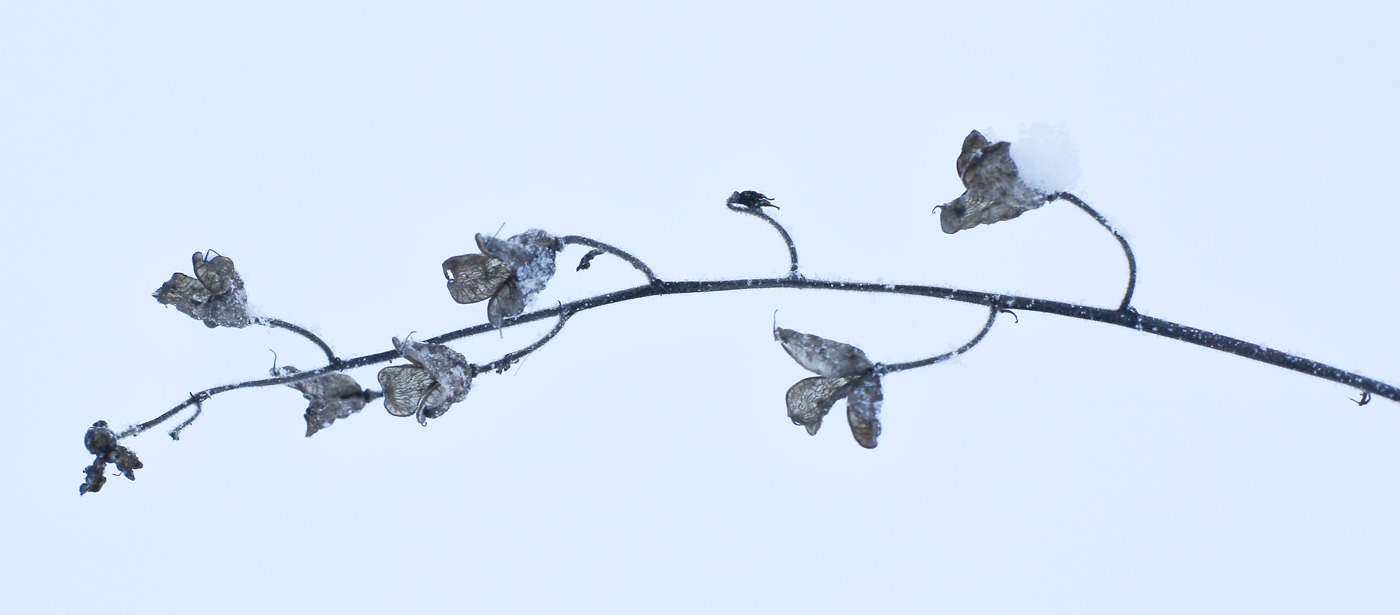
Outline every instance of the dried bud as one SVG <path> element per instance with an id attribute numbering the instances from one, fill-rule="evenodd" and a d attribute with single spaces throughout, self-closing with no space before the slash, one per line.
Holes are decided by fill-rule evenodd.
<path id="1" fill-rule="evenodd" d="M 121 474 L 130 480 L 134 480 L 134 470 L 142 468 L 143 464 L 131 450 L 117 443 L 118 439 L 105 422 L 99 420 L 91 426 L 84 435 L 84 445 L 89 452 L 95 456 L 94 462 L 85 469 L 85 481 L 80 487 L 80 495 L 90 492 L 99 492 L 107 480 L 104 474 L 107 463 L 114 463 Z"/>
<path id="2" fill-rule="evenodd" d="M 310 403 L 304 415 L 307 426 L 306 437 L 310 437 L 319 431 L 332 425 L 336 419 L 342 419 L 358 412 L 365 406 L 368 400 L 363 390 L 352 377 L 341 373 L 331 373 L 286 385 L 301 392 Z M 297 368 L 286 366 L 276 371 L 274 375 L 288 375 L 298 373 Z"/>
<path id="3" fill-rule="evenodd" d="M 772 203 L 771 198 L 761 193 L 754 191 L 735 191 L 727 200 L 727 205 L 736 205 L 757 211 L 764 207 L 772 207 L 776 209 L 781 209 Z"/>
<path id="4" fill-rule="evenodd" d="M 855 440 L 864 448 L 876 448 L 877 439 L 881 432 L 881 426 L 878 418 L 882 404 L 883 396 L 879 376 L 871 375 L 859 380 L 849 394 L 847 400 L 847 417 Z"/>
<path id="5" fill-rule="evenodd" d="M 1028 186 L 1019 178 L 1016 166 L 1010 155 L 1010 143 L 1002 142 L 991 144 L 978 131 L 972 131 L 965 140 L 956 164 L 959 176 L 966 189 L 965 193 L 942 207 L 940 221 L 943 232 L 950 234 L 982 224 L 989 224 L 1017 217 L 1025 212 L 1043 206 L 1048 196 Z"/>
<path id="6" fill-rule="evenodd" d="M 105 459 L 106 455 L 117 445 L 117 439 L 105 420 L 98 420 L 86 432 L 84 438 L 84 444 L 89 453 Z"/>
<path id="7" fill-rule="evenodd" d="M 160 304 L 175 306 L 181 312 L 204 323 L 211 328 L 221 326 L 239 328 L 248 326 L 251 322 L 248 312 L 246 293 L 243 282 L 236 271 L 232 260 L 220 254 L 209 260 L 206 253 L 195 252 L 192 258 L 195 278 L 177 272 L 153 294 Z"/>
<path id="8" fill-rule="evenodd" d="M 472 374 L 471 366 L 462 355 L 443 345 L 393 338 L 394 347 L 412 364 L 382 368 L 377 377 L 384 390 L 385 408 L 394 416 L 416 416 L 420 424 L 426 425 L 427 419 L 441 417 L 453 404 L 463 401 L 470 389 Z"/>
<path id="9" fill-rule="evenodd" d="M 774 328 L 775 339 L 780 341 L 786 352 L 803 367 L 821 376 L 844 378 L 864 375 L 874 367 L 863 351 L 850 345 L 784 328 Z"/>
<path id="10" fill-rule="evenodd" d="M 804 426 L 810 435 L 815 435 L 820 428 L 822 420 L 837 400 L 849 395 L 853 378 L 839 378 L 813 377 L 799 381 L 786 392 L 786 400 L 788 416 L 794 424 Z"/>

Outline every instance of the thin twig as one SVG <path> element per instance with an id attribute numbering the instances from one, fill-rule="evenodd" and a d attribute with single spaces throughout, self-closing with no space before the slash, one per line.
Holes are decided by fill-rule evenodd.
<path id="1" fill-rule="evenodd" d="M 557 335 L 562 329 L 572 314 L 568 312 L 561 312 L 557 323 L 550 331 L 530 345 L 522 349 L 509 353 L 497 360 L 481 366 L 474 366 L 473 371 L 478 374 L 490 371 L 500 374 L 505 371 L 517 361 L 539 349 Z"/>
<path id="2" fill-rule="evenodd" d="M 991 329 L 996 319 L 997 315 L 1001 310 L 995 307 L 990 307 L 988 318 L 984 326 L 978 334 L 968 342 L 958 349 L 932 357 L 921 360 L 894 364 L 887 364 L 877 371 L 881 373 L 892 373 L 931 365 L 945 361 L 965 353 L 982 341 Z"/>
<path id="3" fill-rule="evenodd" d="M 797 276 L 798 268 L 798 257 L 794 242 L 789 234 L 781 224 L 760 209 L 753 209 L 728 202 L 727 207 L 733 211 L 757 217 L 764 220 L 779 232 L 788 249 L 790 258 L 790 269 L 789 276 Z"/>
<path id="4" fill-rule="evenodd" d="M 298 334 L 316 344 L 325 354 L 330 364 L 335 365 L 341 361 L 334 353 L 327 343 L 317 336 L 304 328 L 282 320 L 274 318 L 259 318 L 254 320 L 254 324 L 258 324 L 272 328 L 280 328 L 288 330 Z"/>
<path id="5" fill-rule="evenodd" d="M 1071 202 L 1090 215 L 1116 238 L 1120 244 L 1128 261 L 1129 275 L 1125 293 L 1118 309 L 1122 311 L 1128 311 L 1135 288 L 1136 276 L 1136 263 L 1134 255 L 1126 239 L 1113 228 L 1104 217 L 1078 197 L 1068 192 L 1060 192 L 1050 195 L 1050 200 L 1062 199 Z"/>
<path id="6" fill-rule="evenodd" d="M 660 280 L 647 265 L 629 253 L 608 244 L 581 236 L 571 235 L 560 238 L 561 243 L 583 245 L 613 255 L 625 261 L 645 275 L 649 283 L 655 283 Z"/>
<path id="7" fill-rule="evenodd" d="M 191 416 L 169 432 L 169 436 L 174 440 L 179 440 L 179 437 L 183 430 L 192 424 L 202 413 L 202 403 L 198 401 L 194 401 L 195 410 Z"/>

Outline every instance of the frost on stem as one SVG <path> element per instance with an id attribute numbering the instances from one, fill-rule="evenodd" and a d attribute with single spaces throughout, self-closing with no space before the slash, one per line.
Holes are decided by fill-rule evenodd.
<path id="1" fill-rule="evenodd" d="M 862 350 L 850 345 L 787 329 L 775 328 L 775 337 L 798 364 L 820 376 L 799 381 L 786 392 L 786 403 L 789 417 L 795 424 L 804 426 L 810 436 L 816 434 L 824 417 L 839 398 L 847 398 L 847 417 L 855 440 L 864 448 L 875 448 L 881 429 L 878 417 L 883 399 L 880 376 Z"/>
<path id="2" fill-rule="evenodd" d="M 243 281 L 236 271 L 232 260 L 222 255 L 209 259 L 207 253 L 195 252 L 192 258 L 195 278 L 177 272 L 153 294 L 160 304 L 175 306 L 180 311 L 212 328 L 220 326 L 242 328 L 252 323 L 248 314 L 247 299 Z"/>
<path id="3" fill-rule="evenodd" d="M 86 478 L 80 488 L 80 495 L 90 492 L 99 492 L 106 481 L 105 470 L 108 463 L 115 464 L 119 472 L 130 480 L 134 480 L 134 470 L 142 468 L 143 464 L 131 450 L 117 443 L 117 437 L 110 429 L 105 421 L 99 420 L 93 424 L 85 434 L 84 443 L 87 451 L 95 456 L 94 462 L 84 470 Z"/>
<path id="4" fill-rule="evenodd" d="M 473 372 L 472 367 L 462 355 L 444 345 L 393 338 L 393 345 L 411 365 L 391 366 L 383 368 L 377 375 L 383 389 L 385 409 L 391 414 L 399 417 L 416 416 L 420 424 L 426 426 L 427 419 L 439 418 L 455 403 L 463 401 L 470 389 Z"/>
<path id="5" fill-rule="evenodd" d="M 943 232 L 950 234 L 977 226 L 1015 218 L 1048 202 L 1048 196 L 1027 185 L 1019 178 L 1017 168 L 1010 155 L 1010 142 L 989 143 L 981 133 L 974 130 L 966 137 L 956 164 L 959 176 L 966 189 L 963 195 L 941 207 L 940 222 Z"/>
<path id="6" fill-rule="evenodd" d="M 541 230 L 532 229 L 504 240 L 477 234 L 476 242 L 482 253 L 457 256 L 447 259 L 442 266 L 450 294 L 457 303 L 468 304 L 488 299 L 488 319 L 493 326 L 501 327 L 505 319 L 522 313 L 532 296 L 543 289 L 555 272 L 555 255 L 564 248 L 560 240 Z"/>
<path id="7" fill-rule="evenodd" d="M 369 396 L 352 377 L 342 373 L 330 373 L 317 377 L 292 383 L 287 386 L 301 392 L 310 403 L 304 415 L 307 424 L 306 437 L 310 437 L 319 431 L 332 425 L 336 419 L 343 419 L 362 410 L 369 400 Z M 296 374 L 300 371 L 290 365 L 272 371 L 273 377 Z"/>

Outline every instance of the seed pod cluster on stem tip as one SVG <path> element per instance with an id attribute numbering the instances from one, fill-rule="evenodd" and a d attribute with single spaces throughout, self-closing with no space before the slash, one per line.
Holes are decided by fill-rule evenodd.
<path id="1" fill-rule="evenodd" d="M 784 328 L 774 328 L 774 335 L 789 355 L 801 366 L 819 375 L 798 382 L 787 391 L 786 402 L 789 417 L 795 424 L 803 426 L 811 436 L 816 434 L 824 417 L 838 400 L 846 397 L 848 423 L 857 442 L 865 448 L 875 448 L 881 431 L 879 415 L 883 399 L 880 376 L 861 348 Z"/>

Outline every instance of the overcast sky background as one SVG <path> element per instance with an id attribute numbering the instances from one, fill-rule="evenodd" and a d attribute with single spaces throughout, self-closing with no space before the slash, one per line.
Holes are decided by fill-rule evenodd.
<path id="1" fill-rule="evenodd" d="M 1115 306 L 1126 275 L 1116 242 L 1064 202 L 994 226 L 945 236 L 930 209 L 962 193 L 953 165 L 965 133 L 976 127 L 1011 140 L 1036 123 L 1063 129 L 1079 151 L 1078 192 L 1130 238 L 1141 267 L 1135 306 L 1144 313 L 1274 347 L 1398 383 L 1396 261 L 1400 15 L 1391 3 L 1172 2 L 1146 8 L 1120 3 L 707 3 L 703 5 L 500 3 L 9 3 L 0 8 L 0 155 L 7 417 L 0 593 L 13 612 L 546 612 L 1380 613 L 1400 610 L 1400 412 L 1386 399 L 1358 408 L 1341 385 L 1120 328 L 1022 312 L 961 360 L 885 379 L 884 434 L 873 452 L 855 444 L 838 407 L 815 438 L 786 419 L 782 394 L 805 374 L 770 337 L 774 312 L 783 326 L 859 345 L 878 361 L 910 360 L 959 346 L 981 326 L 982 308 L 929 300 L 773 290 L 648 299 L 578 314 L 553 343 L 505 375 L 479 377 L 468 399 L 425 429 L 377 404 L 307 440 L 300 394 L 284 386 L 219 395 L 176 443 L 159 430 L 128 441 L 147 467 L 80 499 L 84 429 L 98 418 L 122 426 L 155 417 L 198 389 L 266 374 L 273 357 L 306 370 L 323 360 L 315 347 L 283 331 L 208 329 L 149 297 L 199 249 L 234 258 L 258 311 L 315 328 L 345 357 L 387 350 L 392 336 L 428 336 L 485 321 L 485 305 L 457 306 L 444 289 L 440 261 L 473 250 L 474 232 L 584 234 L 628 248 L 669 280 L 781 275 L 787 255 L 772 229 L 723 208 L 730 191 L 756 189 L 775 197 L 810 277 L 943 285 Z M 635 285 L 640 277 L 614 258 L 574 274 L 584 250 L 571 247 L 537 306 Z M 483 363 L 531 342 L 550 322 L 453 345 Z M 351 374 L 373 384 L 377 367 Z"/>

